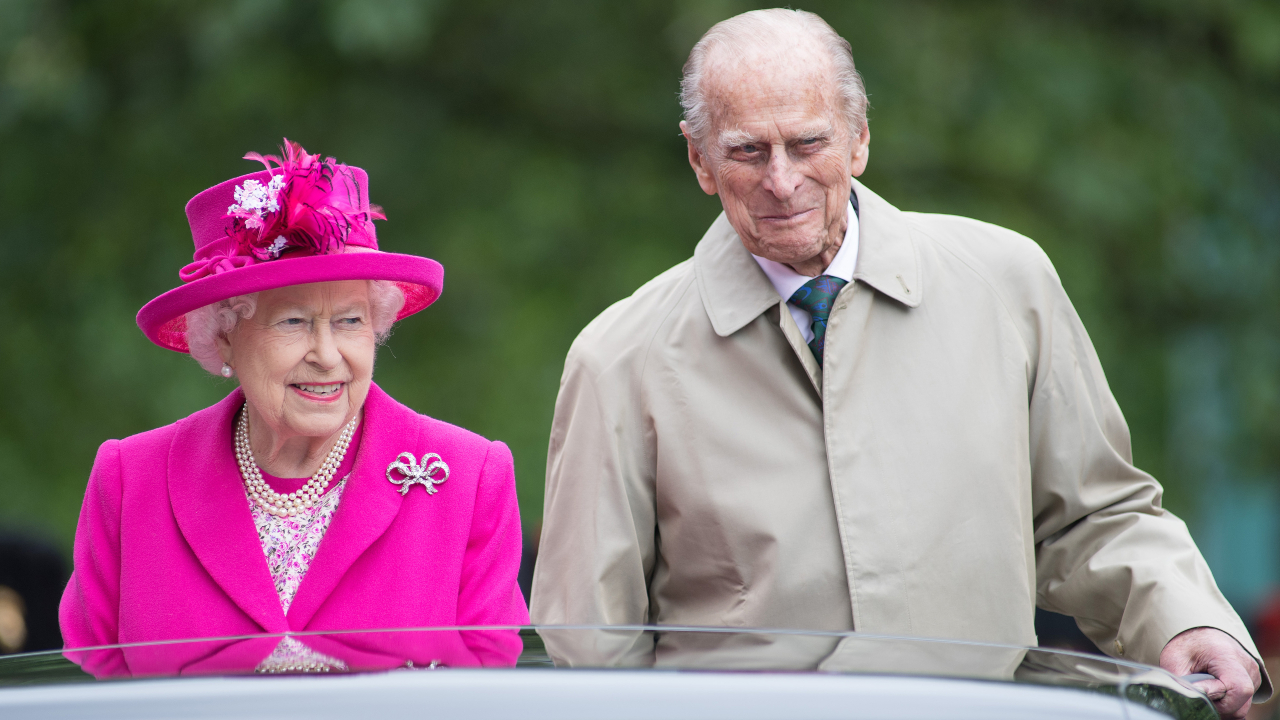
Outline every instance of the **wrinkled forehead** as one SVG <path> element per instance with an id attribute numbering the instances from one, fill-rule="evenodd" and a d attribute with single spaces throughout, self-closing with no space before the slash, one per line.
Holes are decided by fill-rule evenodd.
<path id="1" fill-rule="evenodd" d="M 702 81 L 714 132 L 739 129 L 741 124 L 786 119 L 812 124 L 825 122 L 835 126 L 840 112 L 835 69 L 828 55 L 809 44 L 780 44 L 779 46 L 755 45 L 739 48 L 719 48 L 709 54 Z"/>
<path id="2" fill-rule="evenodd" d="M 369 283 L 364 280 L 347 280 L 293 285 L 260 292 L 258 298 L 259 307 L 265 309 L 289 309 L 319 313 L 330 312 L 341 312 L 368 305 L 369 299 Z"/>

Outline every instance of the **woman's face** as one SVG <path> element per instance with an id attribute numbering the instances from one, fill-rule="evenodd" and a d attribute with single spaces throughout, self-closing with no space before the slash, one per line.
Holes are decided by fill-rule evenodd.
<path id="1" fill-rule="evenodd" d="M 276 434 L 285 436 L 329 437 L 360 412 L 371 384 L 375 353 L 375 338 L 369 304 L 368 283 L 364 281 L 343 281 L 298 285 L 260 292 L 253 317 L 243 320 L 220 345 L 224 359 L 233 367 L 249 404 Z"/>

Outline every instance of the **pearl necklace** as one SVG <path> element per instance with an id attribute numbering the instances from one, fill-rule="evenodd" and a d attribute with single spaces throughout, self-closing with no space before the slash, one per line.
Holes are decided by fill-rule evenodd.
<path id="1" fill-rule="evenodd" d="M 264 480 L 250 448 L 247 406 L 241 413 L 235 437 L 235 452 L 240 471 L 250 498 L 267 512 L 280 517 L 291 517 L 303 510 L 313 507 L 325 490 L 342 463 L 357 423 L 355 418 L 344 427 L 338 439 L 319 469 L 303 487 L 293 493 L 283 495 L 273 491 Z"/>

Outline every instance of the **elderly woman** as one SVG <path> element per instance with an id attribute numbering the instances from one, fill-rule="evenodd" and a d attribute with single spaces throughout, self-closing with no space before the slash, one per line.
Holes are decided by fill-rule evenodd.
<path id="1" fill-rule="evenodd" d="M 89 480 L 75 540 L 74 571 L 60 606 L 61 627 L 67 647 L 302 631 L 527 624 L 527 608 L 517 584 L 521 537 L 511 454 L 506 446 L 403 407 L 373 383 L 375 351 L 396 321 L 430 306 L 442 289 L 443 269 L 431 259 L 378 251 L 372 220 L 384 217 L 369 201 L 364 171 L 310 154 L 286 139 L 283 157 L 248 155 L 267 169 L 218 184 L 193 198 L 186 208 L 196 245 L 195 260 L 179 273 L 184 284 L 146 304 L 137 317 L 144 334 L 161 347 L 191 354 L 207 371 L 239 381 L 239 388 L 215 405 L 165 427 L 101 445 Z M 342 666 L 289 636 L 284 642 L 256 643 L 260 655 L 248 658 L 258 669 Z M 126 652 L 77 657 L 98 676 L 172 671 L 173 658 Z M 521 647 L 516 633 L 489 633 L 469 648 L 476 664 L 512 664 Z"/>

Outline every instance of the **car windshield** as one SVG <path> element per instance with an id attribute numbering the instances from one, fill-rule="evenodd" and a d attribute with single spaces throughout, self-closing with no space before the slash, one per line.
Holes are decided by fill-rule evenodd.
<path id="1" fill-rule="evenodd" d="M 268 676 L 382 674 L 397 670 L 473 670 L 485 667 L 488 648 L 519 641 L 523 648 L 516 663 L 516 670 L 629 670 L 633 672 L 696 671 L 704 678 L 720 672 L 742 676 L 920 678 L 1050 687 L 1108 696 L 1176 718 L 1216 718 L 1207 698 L 1163 670 L 1098 656 L 1050 649 L 855 633 L 626 626 L 546 626 L 538 627 L 463 627 L 271 634 L 120 645 L 0 657 L 0 686 L 46 686 L 112 680 L 223 676 Z"/>

